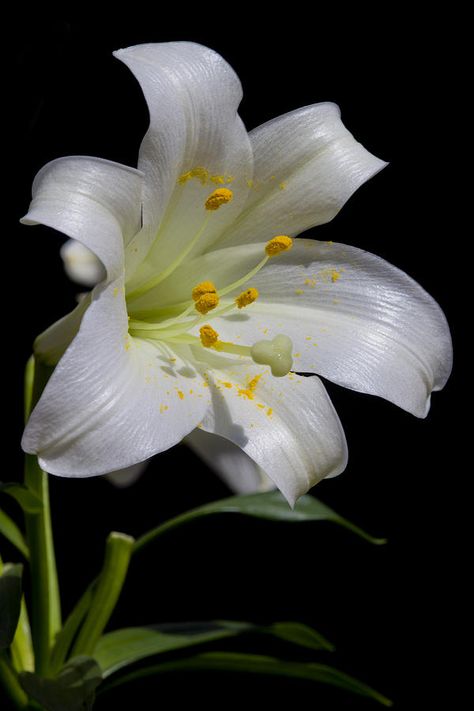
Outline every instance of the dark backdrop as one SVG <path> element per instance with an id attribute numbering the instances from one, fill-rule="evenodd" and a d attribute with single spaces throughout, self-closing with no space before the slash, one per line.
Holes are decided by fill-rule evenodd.
<path id="1" fill-rule="evenodd" d="M 15 194 L 2 209 L 9 221 L 6 242 L 3 354 L 6 359 L 8 416 L 4 449 L 13 468 L 9 478 L 19 478 L 21 420 L 20 393 L 22 370 L 35 335 L 73 306 L 75 290 L 63 274 L 58 252 L 62 238 L 45 229 L 20 227 L 16 220 L 27 211 L 32 179 L 43 163 L 62 155 L 88 153 L 135 166 L 138 147 L 147 125 L 147 111 L 137 83 L 124 65 L 110 56 L 113 49 L 142 42 L 188 39 L 212 46 L 234 66 L 245 87 L 241 115 L 248 128 L 294 108 L 327 99 L 339 103 L 345 124 L 366 147 L 391 165 L 359 190 L 333 222 L 310 232 L 320 239 L 347 242 L 380 255 L 410 273 L 441 303 L 457 337 L 458 283 L 465 275 L 452 251 L 451 211 L 440 161 L 446 158 L 446 112 L 442 102 L 451 92 L 437 33 L 442 26 L 386 12 L 383 17 L 305 17 L 303 13 L 257 18 L 251 8 L 208 5 L 193 17 L 185 10 L 171 21 L 134 10 L 133 19 L 28 21 L 13 25 L 8 67 L 13 66 L 13 84 L 5 113 L 11 124 L 4 149 Z M 289 526 L 229 517 L 212 518 L 170 534 L 132 566 L 132 575 L 112 622 L 117 625 L 218 618 L 248 619 L 258 622 L 293 619 L 312 624 L 338 646 L 330 661 L 394 698 L 399 709 L 428 707 L 445 692 L 452 698 L 455 677 L 445 671 L 452 636 L 456 578 L 451 523 L 456 519 L 452 485 L 456 439 L 455 373 L 445 391 L 435 395 L 428 420 L 420 421 L 379 399 L 327 385 L 347 433 L 351 460 L 344 475 L 321 484 L 313 493 L 371 533 L 389 538 L 386 547 L 373 547 L 328 524 Z M 129 490 L 115 490 L 103 479 L 51 481 L 58 560 L 66 611 L 101 564 L 104 535 L 111 529 L 137 534 L 180 511 L 229 494 L 225 487 L 183 446 L 157 457 L 142 480 Z M 212 710 L 261 701 L 292 703 L 294 708 L 369 709 L 371 703 L 306 683 L 231 675 L 190 674 L 139 682 L 128 692 L 102 697 L 97 709 L 116 708 L 121 700 L 137 708 L 168 708 L 165 695 L 178 707 L 203 701 Z M 282 653 L 280 646 L 255 645 L 255 651 Z"/>

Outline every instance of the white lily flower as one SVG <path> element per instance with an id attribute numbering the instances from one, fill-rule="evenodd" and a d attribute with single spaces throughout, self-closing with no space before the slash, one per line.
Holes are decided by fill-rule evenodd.
<path id="1" fill-rule="evenodd" d="M 346 467 L 347 451 L 343 429 L 318 376 L 300 377 L 294 371 L 318 374 L 353 389 L 382 396 L 420 417 L 428 412 L 430 392 L 442 388 L 451 369 L 451 343 L 446 321 L 436 302 L 410 278 L 381 259 L 353 247 L 292 238 L 304 230 L 331 220 L 354 191 L 386 164 L 367 152 L 343 126 L 337 106 L 328 103 L 309 106 L 272 120 L 248 134 L 237 114 L 242 91 L 236 74 L 219 55 L 200 45 L 185 42 L 136 46 L 114 53 L 130 68 L 140 83 L 150 110 L 150 126 L 141 147 L 137 170 L 104 160 L 85 157 L 62 158 L 46 165 L 35 178 L 32 203 L 23 223 L 43 223 L 80 242 L 99 258 L 107 275 L 73 312 L 36 339 L 35 352 L 56 368 L 28 422 L 22 445 L 27 452 L 38 454 L 41 467 L 53 474 L 71 477 L 95 476 L 132 466 L 177 443 L 196 429 L 230 440 L 262 468 L 291 504 L 322 478 L 338 474 Z"/>

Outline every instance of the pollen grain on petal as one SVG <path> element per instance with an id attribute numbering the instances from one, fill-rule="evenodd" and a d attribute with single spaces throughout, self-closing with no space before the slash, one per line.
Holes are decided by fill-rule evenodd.
<path id="1" fill-rule="evenodd" d="M 196 178 L 203 186 L 207 183 L 209 179 L 209 171 L 205 168 L 201 166 L 198 166 L 181 175 L 178 179 L 178 184 L 182 185 L 186 184 L 190 179 Z"/>
<path id="2" fill-rule="evenodd" d="M 257 289 L 252 286 L 241 293 L 235 300 L 236 304 L 239 309 L 243 308 L 254 302 L 258 297 L 259 293 Z"/>
<path id="3" fill-rule="evenodd" d="M 205 281 L 198 284 L 193 288 L 192 293 L 192 297 L 194 301 L 198 301 L 203 295 L 208 294 L 216 294 L 217 290 L 214 284 L 210 281 Z"/>
<path id="4" fill-rule="evenodd" d="M 265 249 L 266 253 L 269 257 L 273 257 L 279 254 L 284 251 L 288 251 L 293 246 L 293 240 L 288 236 L 284 235 L 276 236 L 267 242 Z"/>
<path id="5" fill-rule="evenodd" d="M 219 335 L 208 323 L 200 328 L 200 339 L 203 346 L 208 348 L 214 346 L 218 341 Z"/>
<path id="6" fill-rule="evenodd" d="M 195 303 L 195 309 L 200 313 L 204 315 L 215 308 L 216 308 L 219 302 L 219 296 L 215 293 L 204 293 Z"/>
<path id="7" fill-rule="evenodd" d="M 226 188 L 216 188 L 208 197 L 205 202 L 205 209 L 210 211 L 214 211 L 218 209 L 223 205 L 230 202 L 233 197 L 233 193 L 230 189 Z"/>

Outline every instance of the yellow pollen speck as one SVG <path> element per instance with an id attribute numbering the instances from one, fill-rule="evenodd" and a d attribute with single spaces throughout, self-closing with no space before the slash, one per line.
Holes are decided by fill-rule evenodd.
<path id="1" fill-rule="evenodd" d="M 317 281 L 316 283 L 316 279 L 307 278 L 304 283 L 312 288 L 315 288 Z"/>
<path id="2" fill-rule="evenodd" d="M 273 409 L 270 407 L 269 407 L 266 414 L 267 414 L 268 417 L 271 417 L 273 413 Z"/>
<path id="3" fill-rule="evenodd" d="M 283 181 L 279 183 L 279 189 L 282 190 L 286 189 L 286 183 Z"/>
<path id="4" fill-rule="evenodd" d="M 337 281 L 340 278 L 341 274 L 336 270 L 332 270 L 331 273 L 331 280 L 333 283 Z"/>
<path id="5" fill-rule="evenodd" d="M 294 353 L 293 357 L 296 358 L 297 358 L 301 357 L 301 353 L 297 352 L 299 353 Z"/>
<path id="6" fill-rule="evenodd" d="M 268 328 L 264 328 L 266 329 L 263 329 L 263 334 L 265 334 L 265 336 L 268 332 Z"/>
<path id="7" fill-rule="evenodd" d="M 240 294 L 235 300 L 237 306 L 240 309 L 247 306 L 252 303 L 256 300 L 259 294 L 258 289 L 251 287 Z"/>
<path id="8" fill-rule="evenodd" d="M 206 168 L 199 166 L 181 175 L 178 179 L 178 184 L 183 185 L 193 178 L 198 179 L 202 185 L 206 184 L 209 178 L 209 173 Z"/>
<path id="9" fill-rule="evenodd" d="M 309 337 L 305 337 L 305 340 L 310 341 L 312 340 L 312 337 L 308 336 Z"/>
<path id="10" fill-rule="evenodd" d="M 280 235 L 275 237 L 268 241 L 265 248 L 266 254 L 270 257 L 276 256 L 282 252 L 291 249 L 293 243 L 292 239 L 288 236 Z"/>
<path id="11" fill-rule="evenodd" d="M 115 287 L 113 291 L 113 296 L 115 299 L 118 295 L 119 291 L 118 287 Z"/>
<path id="12" fill-rule="evenodd" d="M 304 294 L 304 290 L 300 289 L 296 289 L 295 292 L 296 295 L 300 295 Z"/>
<path id="13" fill-rule="evenodd" d="M 208 197 L 205 202 L 205 210 L 215 211 L 223 205 L 231 201 L 233 197 L 233 194 L 231 190 L 227 188 L 218 188 L 211 193 Z"/>
<path id="14" fill-rule="evenodd" d="M 265 408 L 265 405 L 261 403 L 258 403 L 257 406 L 258 408 L 263 409 Z"/>
<path id="15" fill-rule="evenodd" d="M 183 392 L 179 390 L 177 390 L 177 394 L 181 401 L 182 400 L 183 400 L 185 396 Z"/>
<path id="16" fill-rule="evenodd" d="M 215 293 L 206 293 L 201 296 L 195 303 L 195 309 L 200 313 L 204 315 L 217 306 L 219 302 L 219 296 Z"/>
<path id="17" fill-rule="evenodd" d="M 211 347 L 217 343 L 218 339 L 218 333 L 208 324 L 200 327 L 200 336 L 201 342 L 204 347 Z"/>
<path id="18" fill-rule="evenodd" d="M 227 388 L 229 389 L 233 387 L 232 383 L 228 382 L 223 382 L 222 384 Z"/>
<path id="19" fill-rule="evenodd" d="M 260 374 L 251 379 L 248 384 L 246 388 L 239 389 L 238 392 L 239 396 L 243 396 L 250 400 L 254 399 L 254 393 L 259 381 L 263 374 Z"/>
<path id="20" fill-rule="evenodd" d="M 217 292 L 215 285 L 210 281 L 204 281 L 195 286 L 192 291 L 192 297 L 194 301 L 197 301 L 205 294 L 211 293 L 214 294 Z"/>
<path id="21" fill-rule="evenodd" d="M 168 406 L 163 404 L 161 404 L 160 407 L 160 414 L 162 414 L 166 411 L 168 410 Z"/>
<path id="22" fill-rule="evenodd" d="M 247 179 L 247 186 L 250 188 L 252 188 L 254 184 L 254 183 L 253 179 Z"/>

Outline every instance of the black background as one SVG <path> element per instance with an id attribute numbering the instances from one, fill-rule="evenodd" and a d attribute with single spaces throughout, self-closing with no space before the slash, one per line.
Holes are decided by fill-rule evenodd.
<path id="1" fill-rule="evenodd" d="M 257 18 L 253 9 L 211 4 L 192 16 L 178 9 L 173 20 L 141 14 L 139 7 L 106 23 L 85 19 L 18 22 L 10 28 L 12 35 L 7 67 L 14 72 L 4 117 L 9 121 L 5 151 L 13 196 L 2 208 L 9 221 L 5 236 L 3 339 L 6 453 L 13 470 L 4 479 L 20 479 L 21 377 L 35 335 L 74 306 L 75 289 L 63 274 L 58 251 L 62 238 L 45 229 L 20 227 L 16 221 L 27 211 L 32 179 L 43 163 L 63 155 L 88 153 L 135 166 L 139 143 L 148 123 L 140 88 L 125 66 L 110 56 L 113 49 L 143 42 L 187 39 L 207 44 L 222 54 L 238 72 L 245 91 L 240 113 L 248 128 L 300 106 L 330 99 L 341 106 L 344 123 L 366 147 L 391 165 L 358 191 L 333 222 L 309 232 L 320 239 L 345 242 L 372 251 L 408 272 L 435 297 L 447 314 L 456 344 L 459 339 L 459 283 L 467 278 L 450 221 L 457 204 L 448 197 L 449 134 L 453 129 L 446 103 L 452 92 L 443 47 L 450 30 L 440 22 L 392 13 L 353 18 L 342 13 L 312 19 L 299 12 Z M 338 650 L 326 660 L 361 678 L 395 700 L 398 708 L 426 708 L 444 696 L 454 703 L 458 681 L 448 664 L 453 655 L 458 591 L 456 517 L 462 473 L 455 457 L 459 448 L 455 372 L 445 391 L 434 395 L 428 420 L 418 420 L 382 400 L 327 385 L 345 427 L 350 449 L 349 469 L 339 478 L 322 483 L 313 493 L 368 531 L 390 539 L 386 547 L 373 547 L 328 524 L 281 525 L 230 517 L 211 518 L 168 535 L 132 566 L 132 574 L 112 621 L 114 626 L 215 618 L 248 619 L 257 622 L 292 619 L 313 625 L 335 643 Z M 102 478 L 78 481 L 52 478 L 51 489 L 61 587 L 66 612 L 101 564 L 104 536 L 112 529 L 137 534 L 186 509 L 229 494 L 225 487 L 183 446 L 156 457 L 141 481 L 129 490 L 116 490 Z M 210 709 L 226 708 L 251 703 L 291 703 L 294 708 L 373 709 L 372 703 L 304 682 L 232 675 L 190 674 L 139 682 L 131 689 L 99 698 L 97 709 L 116 708 L 120 702 L 139 708 L 165 708 L 202 702 Z M 253 651 L 282 654 L 294 651 L 254 641 Z M 292 658 L 310 658 L 295 651 Z"/>

